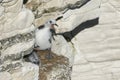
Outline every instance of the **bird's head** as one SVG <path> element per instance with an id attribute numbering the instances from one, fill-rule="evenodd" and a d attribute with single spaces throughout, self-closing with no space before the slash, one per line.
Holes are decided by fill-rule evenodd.
<path id="1" fill-rule="evenodd" d="M 54 19 L 50 19 L 52 20 L 47 21 L 45 25 L 45 26 L 51 28 L 49 29 L 54 29 L 55 30 L 54 26 L 59 26 L 56 24 L 56 20 Z"/>
<path id="2" fill-rule="evenodd" d="M 57 27 L 59 26 L 55 23 L 62 18 L 63 18 L 63 16 L 59 16 L 61 17 L 57 17 L 56 19 L 51 19 L 45 23 L 45 27 L 50 28 L 50 31 L 51 29 L 52 33 L 55 33 L 55 27 L 53 26 L 57 26 Z"/>
<path id="3" fill-rule="evenodd" d="M 60 16 L 55 19 L 51 19 L 45 23 L 46 28 L 47 27 L 50 27 L 52 29 L 53 28 L 54 30 L 54 25 L 57 26 L 59 26 L 55 23 L 62 18 L 64 17 L 62 16 Z"/>
<path id="4" fill-rule="evenodd" d="M 50 28 L 50 30 L 54 36 L 56 33 L 56 31 L 54 26 L 59 26 L 56 24 L 56 20 L 54 19 L 50 19 L 52 20 L 47 21 L 45 25 L 46 25 L 46 27 Z"/>

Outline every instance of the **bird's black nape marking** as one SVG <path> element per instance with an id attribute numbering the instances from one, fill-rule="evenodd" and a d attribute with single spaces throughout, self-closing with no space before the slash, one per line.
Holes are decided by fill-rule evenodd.
<path id="1" fill-rule="evenodd" d="M 38 27 L 38 29 L 42 29 L 46 26 L 42 25 Z"/>
<path id="2" fill-rule="evenodd" d="M 59 17 L 55 19 L 57 21 L 61 19 L 62 18 L 64 17 L 62 16 Z"/>
<path id="3" fill-rule="evenodd" d="M 85 29 L 88 28 L 92 27 L 98 24 L 99 23 L 98 20 L 99 22 L 99 17 L 96 18 L 91 20 L 88 20 L 82 23 L 72 30 L 67 32 L 61 33 L 55 33 L 58 35 L 63 35 L 64 38 L 69 42 L 80 32 Z"/>

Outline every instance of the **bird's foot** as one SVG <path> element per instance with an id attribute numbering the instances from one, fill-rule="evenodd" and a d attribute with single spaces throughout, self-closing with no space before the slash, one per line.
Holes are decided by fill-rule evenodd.
<path id="1" fill-rule="evenodd" d="M 53 59 L 53 55 L 50 53 L 49 53 L 44 57 L 49 60 L 49 59 Z"/>
<path id="2" fill-rule="evenodd" d="M 36 60 L 32 61 L 34 64 L 39 65 L 40 65 L 40 61 L 38 59 L 34 59 Z"/>

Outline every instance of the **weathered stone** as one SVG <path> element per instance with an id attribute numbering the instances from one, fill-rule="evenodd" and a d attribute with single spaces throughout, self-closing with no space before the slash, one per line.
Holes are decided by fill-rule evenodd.
<path id="1" fill-rule="evenodd" d="M 56 35 L 55 40 L 53 43 L 52 48 L 53 46 L 52 51 L 54 52 L 58 55 L 63 55 L 68 58 L 69 58 L 69 62 L 71 63 L 69 63 L 71 67 L 73 65 L 74 57 L 74 56 L 76 53 L 74 46 L 72 43 L 67 43 L 67 41 L 61 36 L 57 36 Z"/>
<path id="2" fill-rule="evenodd" d="M 118 10 L 116 14 L 116 9 L 110 5 L 111 1 L 107 2 L 99 4 L 97 5 L 100 6 L 100 10 L 99 8 L 97 13 L 96 11 L 95 14 L 99 14 L 98 16 L 100 17 L 98 25 L 93 27 L 94 28 L 90 28 L 83 31 L 77 35 L 76 36 L 72 41 L 73 44 L 75 48 L 77 53 L 76 54 L 74 60 L 73 71 L 72 76 L 72 80 L 79 80 L 77 79 L 84 80 L 91 80 L 89 79 L 96 80 L 110 80 L 119 79 L 118 75 L 120 74 L 116 72 L 118 70 L 119 72 L 119 65 L 116 65 L 116 63 L 119 64 L 119 59 L 120 59 L 119 55 L 120 51 L 119 47 L 120 45 L 118 44 L 120 39 L 119 36 L 119 17 L 120 15 Z M 90 11 L 89 10 L 87 15 L 87 12 L 83 13 L 85 16 L 85 17 L 83 15 L 83 19 L 81 16 L 81 18 L 83 21 L 88 19 L 96 16 L 97 17 L 96 15 L 90 13 L 88 13 L 93 11 Z M 92 2 L 88 4 L 90 5 L 95 4 L 94 2 L 96 1 L 92 0 L 90 1 Z M 75 20 L 79 21 L 75 18 L 73 18 L 74 23 L 77 21 Z M 91 8 L 86 5 L 84 5 L 88 8 L 87 9 Z M 117 68 L 113 68 L 113 66 L 117 66 Z M 83 9 L 84 11 L 84 8 L 81 8 L 81 10 Z M 69 19 L 71 16 L 67 18 Z M 73 16 L 75 15 L 73 14 L 72 14 Z M 93 16 L 90 16 L 91 14 Z M 92 10 L 94 11 L 96 10 Z M 104 71 L 103 69 L 104 67 Z M 85 18 L 86 17 L 86 19 Z"/>
<path id="3" fill-rule="evenodd" d="M 0 24 L 1 26 L 0 29 L 1 27 L 0 31 L 1 29 L 0 35 L 1 33 L 0 40 L 1 40 L 5 38 L 11 37 L 17 35 L 17 34 L 28 33 L 34 30 L 34 25 L 33 27 L 32 23 L 34 19 L 34 16 L 31 11 L 25 8 L 21 9 L 21 12 L 14 12 L 19 14 L 16 14 L 16 17 L 15 14 L 13 18 L 12 16 L 11 18 L 11 15 L 13 16 L 13 14 L 11 14 L 10 17 L 8 16 L 7 15 L 7 12 L 5 12 L 6 15 L 4 16 L 4 15 L 0 17 L 3 18 L 1 17 L 8 17 L 8 19 L 6 18 L 1 21 L 5 21 L 2 23 Z M 3 25 L 2 24 L 5 22 L 8 22 Z M 20 1 L 22 0 L 18 0 L 16 1 Z M 8 13 L 10 13 L 9 11 Z M 17 3 L 16 4 L 17 6 Z M 5 27 L 2 27 L 3 26 Z"/>
<path id="4" fill-rule="evenodd" d="M 56 36 L 54 41 L 53 44 L 52 50 L 59 55 L 63 55 L 69 58 L 71 64 L 73 64 L 72 80 L 79 80 L 77 79 L 84 80 L 114 80 L 114 79 L 118 80 L 120 79 L 119 76 L 119 64 L 120 56 L 119 58 L 120 48 L 119 50 L 120 44 L 119 45 L 120 40 L 119 35 L 120 33 L 119 28 L 120 30 L 119 24 L 120 20 L 120 1 L 116 0 L 91 0 L 86 4 L 80 8 L 70 9 L 69 9 L 66 11 L 65 12 L 62 8 L 69 5 L 73 7 L 78 5 L 72 5 L 70 4 L 74 4 L 78 1 L 83 1 L 81 0 L 73 0 L 63 1 L 61 0 L 61 2 L 58 0 L 44 0 L 44 4 L 43 2 L 36 10 L 38 10 L 37 19 L 35 20 L 35 24 L 38 26 L 43 23 L 48 19 L 52 18 L 56 18 L 56 16 L 61 15 L 62 13 L 63 17 L 60 21 L 57 22 L 60 27 L 56 28 L 57 32 L 64 32 L 73 30 L 74 28 L 85 21 L 93 19 L 97 17 L 99 17 L 99 24 L 90 28 L 85 29 L 73 38 L 71 42 L 66 42 L 64 38 L 60 36 Z"/>
<path id="5" fill-rule="evenodd" d="M 19 34 L 10 38 L 4 39 L 0 41 L 1 45 L 2 48 L 0 50 L 4 49 L 8 49 L 6 48 L 10 47 L 15 44 L 18 43 L 32 41 L 33 40 L 34 34 L 32 31 L 31 33 L 21 34 Z"/>
<path id="6" fill-rule="evenodd" d="M 0 2 L 0 76 L 1 80 L 38 80 L 38 77 L 39 67 L 33 64 L 29 63 L 24 63 L 23 56 L 29 54 L 30 54 L 33 49 L 34 43 L 34 32 L 35 28 L 33 24 L 32 24 L 34 20 L 34 16 L 31 10 L 27 9 L 23 6 L 23 0 L 4 0 Z M 28 70 L 25 70 L 26 69 Z M 18 75 L 20 76 L 17 76 Z"/>
<path id="7" fill-rule="evenodd" d="M 3 8 L 0 4 L 0 15 L 1 17 L 4 13 L 4 6 Z"/>
<path id="8" fill-rule="evenodd" d="M 0 67 L 0 72 L 5 71 L 9 71 L 9 72 L 13 70 L 15 70 L 21 67 L 22 67 L 22 62 L 20 61 L 9 61 L 11 60 L 7 61 L 3 63 L 2 64 Z"/>
<path id="9" fill-rule="evenodd" d="M 73 80 L 104 80 L 119 80 L 120 78 L 120 72 L 119 74 L 120 67 L 119 62 L 120 64 L 120 59 L 119 55 L 120 51 L 119 47 L 120 47 L 119 43 L 120 39 L 119 37 L 120 31 L 119 32 L 120 26 L 119 28 L 120 16 L 120 1 L 118 0 L 66 0 L 68 1 L 62 0 L 29 0 L 26 6 L 31 9 L 34 12 L 36 19 L 34 22 L 35 25 L 38 26 L 42 24 L 47 20 L 51 18 L 55 18 L 60 15 L 62 14 L 63 18 L 57 22 L 60 27 L 56 28 L 57 32 L 64 32 L 73 30 L 75 27 L 87 20 L 90 20 L 99 17 L 99 24 L 91 28 L 87 28 L 82 31 L 71 40 L 71 42 L 67 42 L 62 36 L 57 36 L 55 37 L 55 41 L 53 43 L 52 50 L 59 55 L 63 55 L 69 58 L 70 63 L 69 66 L 73 66 L 72 79 Z M 29 33 L 33 31 L 33 27 L 31 25 L 33 21 L 32 18 L 26 18 L 26 16 L 28 17 L 32 16 L 30 11 L 22 8 L 22 0 L 16 0 L 9 2 L 8 4 L 9 0 L 2 0 L 6 3 L 2 5 L 0 5 L 0 35 L 0 40 L 3 40 L 0 47 L 0 53 L 17 44 L 25 42 L 25 43 L 33 40 L 29 35 L 23 36 L 19 36 L 22 37 L 22 40 L 17 38 L 14 43 L 14 39 L 5 40 L 4 38 L 15 36 L 18 34 Z M 53 65 L 53 71 L 51 71 L 50 75 L 47 75 L 49 79 L 55 79 L 60 80 L 61 75 L 61 71 L 63 71 L 66 75 L 68 72 L 65 73 L 63 69 L 60 68 L 62 68 L 67 69 L 62 66 L 58 65 L 57 67 Z M 89 2 L 80 8 L 81 4 L 85 1 L 89 1 Z M 26 79 L 31 80 L 26 77 L 22 76 L 24 77 L 19 78 L 20 80 L 25 79 Z M 28 54 L 30 50 L 27 50 L 30 48 L 26 48 L 27 52 L 23 54 Z M 52 75 L 55 74 L 53 73 L 58 74 L 56 79 L 56 75 Z M 13 24 L 15 26 L 13 26 L 9 24 Z M 12 45 L 10 46 L 6 47 L 8 46 L 6 45 Z M 10 25 L 9 29 L 8 25 Z M 11 43 L 13 40 L 13 44 Z M 4 46 L 2 46 L 3 44 L 4 42 Z M 8 59 L 8 63 L 10 63 Z M 50 63 L 47 65 L 51 65 Z M 62 80 L 66 80 L 65 78 Z M 17 76 L 18 77 L 22 75 Z M 8 22 L 7 24 L 5 23 Z M 3 55 L 2 53 L 1 56 Z M 15 79 L 16 80 L 16 76 Z"/>
<path id="10" fill-rule="evenodd" d="M 9 73 L 11 73 L 12 80 L 38 80 L 39 72 L 39 67 L 37 65 L 29 63 L 23 63 L 22 67 L 19 69 L 15 70 Z"/>
<path id="11" fill-rule="evenodd" d="M 45 1 L 47 0 L 40 1 L 36 4 L 37 1 L 31 0 L 33 1 L 28 2 L 26 5 L 27 7 L 32 6 L 34 6 L 32 8 L 37 5 L 37 6 L 33 12 L 35 13 L 36 20 L 35 20 L 34 24 L 37 26 L 42 25 L 40 24 L 45 23 L 42 21 L 45 21 L 51 18 L 55 18 L 55 15 L 57 17 L 59 15 L 63 13 L 64 13 L 70 9 L 77 9 L 81 7 L 82 5 L 87 3 L 88 2 L 90 1 L 88 0 L 73 0 L 75 1 L 71 0 L 67 1 L 62 0 L 62 1 L 57 0 Z"/>
<path id="12" fill-rule="evenodd" d="M 7 72 L 0 72 L 0 76 L 1 80 L 38 80 L 39 72 L 39 67 L 37 65 L 29 63 L 22 63 L 22 67 L 20 69 L 20 67 L 16 69 L 13 68 L 11 71 Z"/>
<path id="13" fill-rule="evenodd" d="M 12 78 L 10 74 L 11 73 L 5 72 L 0 72 L 0 76 L 1 80 L 12 80 Z"/>

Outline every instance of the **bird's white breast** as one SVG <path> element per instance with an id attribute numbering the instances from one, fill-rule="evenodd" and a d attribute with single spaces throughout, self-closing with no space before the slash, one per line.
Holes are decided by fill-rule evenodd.
<path id="1" fill-rule="evenodd" d="M 35 44 L 38 45 L 40 50 L 42 50 L 49 49 L 51 46 L 51 44 L 49 40 L 51 37 L 51 33 L 49 28 L 46 28 L 42 29 L 37 29 L 35 32 Z"/>

